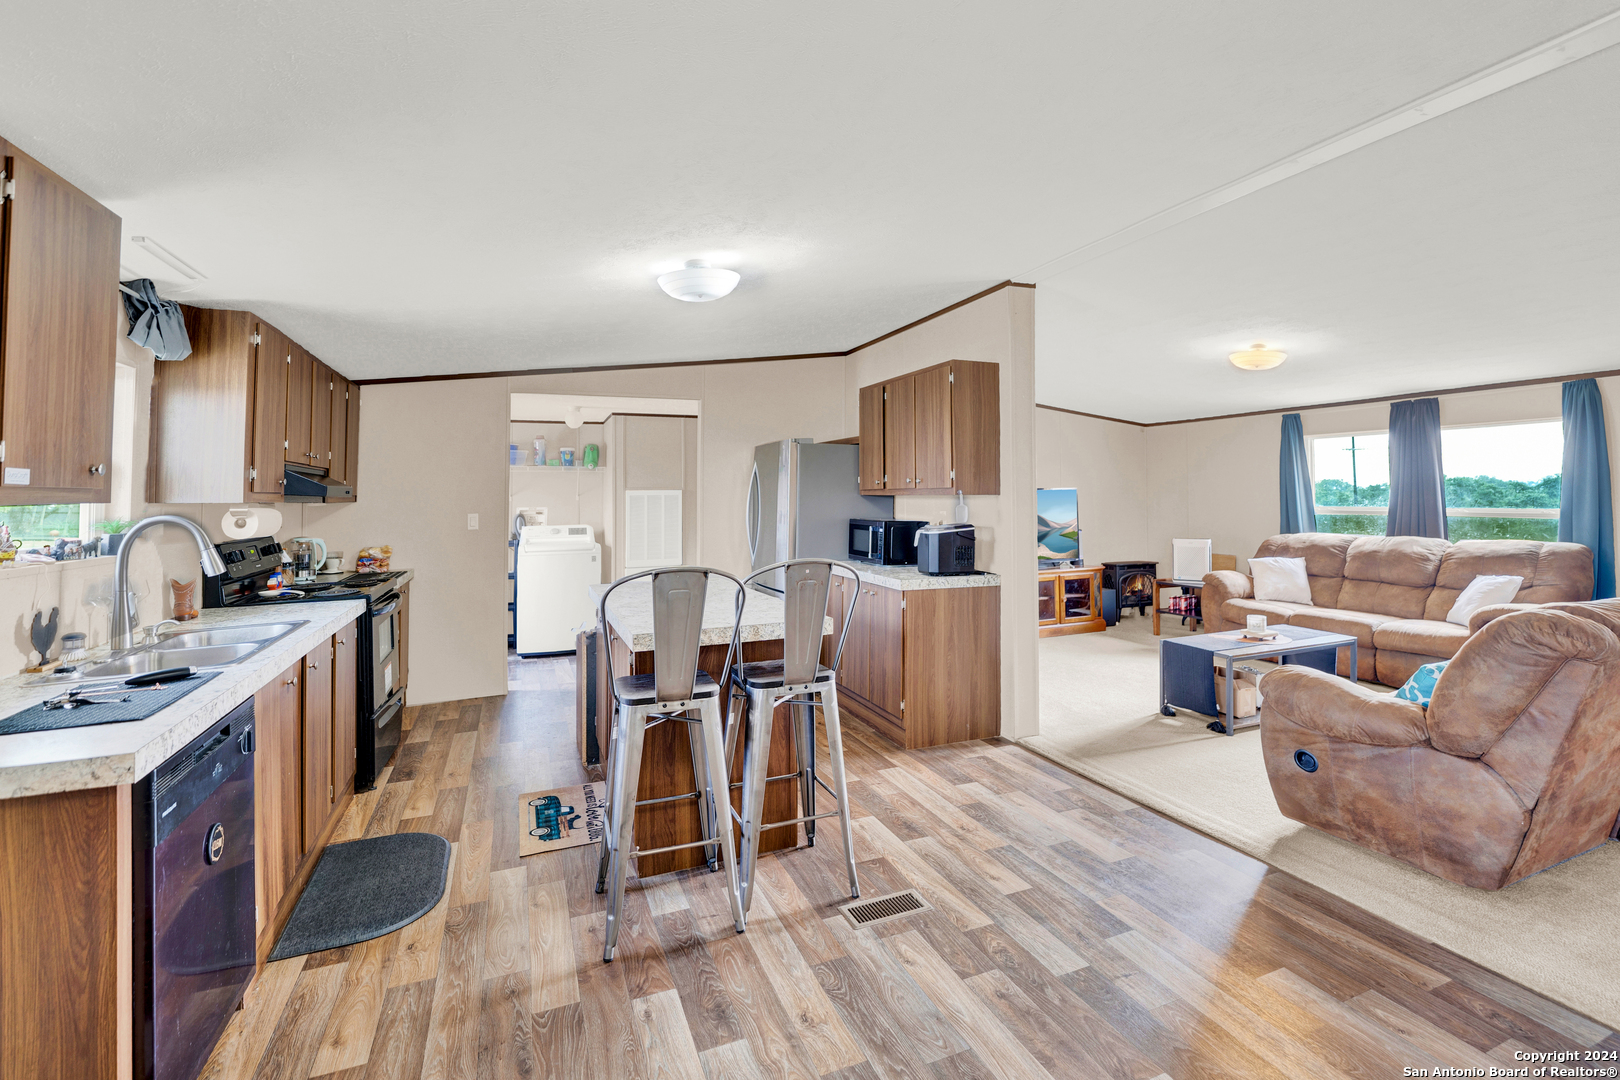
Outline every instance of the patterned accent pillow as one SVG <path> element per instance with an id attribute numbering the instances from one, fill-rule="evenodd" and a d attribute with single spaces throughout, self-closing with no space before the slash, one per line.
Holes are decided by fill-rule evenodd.
<path id="1" fill-rule="evenodd" d="M 1429 705 L 1436 685 L 1441 674 L 1450 662 L 1450 660 L 1421 665 L 1401 687 L 1394 691 L 1392 696 L 1416 703 L 1426 709 Z"/>

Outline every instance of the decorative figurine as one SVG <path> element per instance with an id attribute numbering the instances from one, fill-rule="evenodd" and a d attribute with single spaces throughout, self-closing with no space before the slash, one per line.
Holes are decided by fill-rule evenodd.
<path id="1" fill-rule="evenodd" d="M 170 578 L 173 601 L 173 619 L 182 622 L 197 618 L 199 613 L 195 603 L 197 578 L 184 583 Z"/>

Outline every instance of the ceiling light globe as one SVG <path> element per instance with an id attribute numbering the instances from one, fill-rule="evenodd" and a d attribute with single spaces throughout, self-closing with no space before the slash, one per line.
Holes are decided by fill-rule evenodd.
<path id="1" fill-rule="evenodd" d="M 564 421 L 567 428 L 577 430 L 581 428 L 584 422 L 584 417 L 583 412 L 579 406 L 571 406 L 566 410 Z"/>
<path id="2" fill-rule="evenodd" d="M 684 268 L 661 275 L 657 279 L 659 286 L 670 296 L 678 300 L 689 302 L 706 302 L 721 298 L 732 292 L 741 279 L 737 272 L 727 269 L 710 267 L 702 260 L 692 260 L 687 262 Z"/>
<path id="3" fill-rule="evenodd" d="M 1287 359 L 1287 354 L 1279 350 L 1266 348 L 1263 343 L 1256 343 L 1249 348 L 1229 354 L 1228 359 L 1236 367 L 1246 370 L 1267 370 L 1277 367 Z"/>

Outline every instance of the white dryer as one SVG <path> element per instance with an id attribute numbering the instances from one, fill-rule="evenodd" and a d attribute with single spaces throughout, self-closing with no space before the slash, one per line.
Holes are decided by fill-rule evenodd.
<path id="1" fill-rule="evenodd" d="M 575 651 L 575 629 L 594 620 L 595 608 L 587 586 L 602 583 L 601 545 L 594 539 L 594 530 L 589 525 L 542 525 L 522 527 L 516 555 L 516 650 L 521 656 Z"/>

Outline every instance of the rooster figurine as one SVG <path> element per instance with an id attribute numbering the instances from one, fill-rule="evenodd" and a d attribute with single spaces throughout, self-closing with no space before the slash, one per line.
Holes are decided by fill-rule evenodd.
<path id="1" fill-rule="evenodd" d="M 59 617 L 59 608 L 53 608 L 48 620 L 44 620 L 40 611 L 34 614 L 30 636 L 33 646 L 40 655 L 39 667 L 43 668 L 47 663 L 47 655 L 57 636 Z"/>

